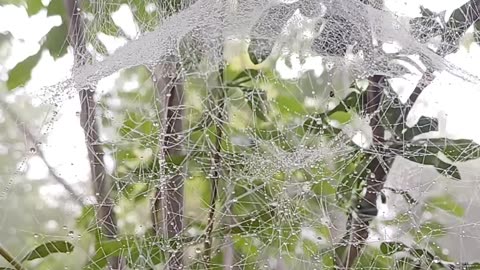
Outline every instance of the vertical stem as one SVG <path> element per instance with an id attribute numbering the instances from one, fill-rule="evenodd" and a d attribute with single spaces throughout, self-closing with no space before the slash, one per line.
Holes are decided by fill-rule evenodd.
<path id="1" fill-rule="evenodd" d="M 96 216 L 97 224 L 101 229 L 103 235 L 108 239 L 115 239 L 118 233 L 116 218 L 114 211 L 114 203 L 109 196 L 111 187 L 107 180 L 103 159 L 104 153 L 99 137 L 99 130 L 96 117 L 96 102 L 94 99 L 95 88 L 92 86 L 88 86 L 79 90 L 79 96 L 81 105 L 80 122 L 85 134 L 92 181 L 97 203 Z M 80 4 L 78 0 L 64 0 L 66 10 L 70 20 L 69 33 L 70 41 L 74 50 L 75 64 L 76 68 L 87 63 L 91 58 L 86 49 L 84 22 L 81 16 Z M 124 263 L 122 257 L 112 257 L 108 259 L 111 269 L 124 269 Z"/>
<path id="2" fill-rule="evenodd" d="M 223 89 L 219 89 L 221 95 L 219 99 L 218 107 L 216 108 L 217 112 L 216 119 L 216 135 L 214 149 L 212 149 L 213 154 L 212 161 L 211 186 L 211 195 L 210 208 L 207 222 L 206 235 L 204 246 L 204 260 L 208 270 L 210 269 L 211 253 L 213 239 L 212 238 L 212 233 L 214 225 L 215 219 L 214 221 L 216 207 L 216 203 L 218 196 L 218 183 L 221 173 L 221 146 L 223 134 L 222 133 L 224 114 L 224 108 L 225 102 Z M 223 69 L 220 72 L 220 87 L 222 84 Z"/>
<path id="3" fill-rule="evenodd" d="M 372 172 L 367 177 L 367 184 L 365 197 L 361 198 L 356 208 L 356 216 L 352 213 L 349 214 L 347 226 L 347 234 L 345 238 L 348 242 L 347 243 L 346 257 L 336 262 L 338 267 L 340 266 L 348 269 L 352 268 L 362 249 L 369 235 L 369 225 L 372 219 L 377 215 L 378 211 L 376 204 L 376 200 L 382 189 L 386 180 L 390 166 L 391 160 L 382 156 L 382 145 L 384 142 L 384 136 L 385 130 L 380 121 L 382 115 L 380 109 L 383 96 L 383 90 L 387 85 L 386 77 L 382 75 L 373 75 L 369 80 L 369 86 L 367 90 L 364 106 L 366 113 L 372 116 L 370 123 L 373 134 L 373 148 L 377 153 L 373 154 L 372 159 L 367 168 Z"/>
<path id="4" fill-rule="evenodd" d="M 163 174 L 170 178 L 164 181 L 160 178 L 160 185 L 156 188 L 153 206 L 153 226 L 157 236 L 162 234 L 160 228 L 163 228 L 163 234 L 167 239 L 171 239 L 180 236 L 183 230 L 184 194 L 184 182 L 183 169 L 181 164 L 176 164 L 181 158 L 183 154 L 182 141 L 184 105 L 183 106 L 184 93 L 182 76 L 174 59 L 169 59 L 157 67 L 154 75 L 156 91 L 159 99 L 164 99 L 164 107 L 165 105 L 164 115 L 159 116 L 164 124 L 164 130 L 160 140 L 162 147 L 161 153 L 162 157 L 160 160 L 165 161 L 166 167 Z M 183 252 L 180 245 L 176 243 L 169 255 L 168 269 L 172 270 L 183 269 Z M 163 218 L 163 226 L 159 223 Z"/>

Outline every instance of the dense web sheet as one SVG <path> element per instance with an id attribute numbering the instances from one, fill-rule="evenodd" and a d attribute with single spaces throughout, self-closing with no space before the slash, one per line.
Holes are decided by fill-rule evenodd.
<path id="1" fill-rule="evenodd" d="M 265 0 L 129 1 L 102 0 L 81 2 L 70 17 L 70 42 L 75 61 L 70 78 L 26 94 L 43 104 L 34 110 L 53 109 L 35 131 L 23 123 L 30 117 L 21 112 L 21 102 L 12 103 L 2 95 L 1 116 L 23 136 L 28 146 L 0 173 L 3 188 L 0 202 L 12 201 L 14 206 L 0 208 L 8 221 L 22 195 L 28 196 L 39 183 L 21 191 L 21 180 L 29 160 L 40 156 L 58 187 L 67 188 L 66 196 L 39 198 L 58 211 L 47 221 L 33 210 L 29 215 L 35 224 L 47 227 L 47 233 L 14 231 L 35 243 L 63 238 L 75 244 L 75 260 L 61 265 L 73 269 L 101 269 L 113 261 L 133 269 L 264 269 L 343 269 L 476 269 L 473 262 L 478 261 L 478 170 L 476 166 L 480 151 L 472 136 L 450 136 L 433 98 L 436 90 L 449 97 L 477 92 L 480 78 L 475 65 L 464 64 L 449 56 L 478 57 L 478 44 L 467 42 L 465 36 L 476 35 L 473 24 L 479 10 L 475 1 L 458 3 L 452 16 L 406 1 L 413 14 L 403 14 L 390 1 L 330 0 Z M 78 102 L 79 92 L 82 104 L 72 121 L 81 121 L 79 151 L 63 158 L 57 165 L 48 162 L 56 141 L 51 137 L 67 126 L 58 120 L 75 111 L 68 107 Z M 124 43 L 112 51 L 105 36 L 119 37 Z M 72 167 L 78 183 L 67 180 Z M 119 9 L 124 11 L 122 19 L 114 20 Z M 53 224 L 66 224 L 60 231 Z M 14 227 L 7 221 L 0 221 L 7 227 Z"/>

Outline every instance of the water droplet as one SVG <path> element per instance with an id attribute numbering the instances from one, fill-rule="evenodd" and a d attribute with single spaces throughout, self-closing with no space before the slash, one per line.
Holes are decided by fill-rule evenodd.
<path id="1" fill-rule="evenodd" d="M 33 154 L 35 154 L 37 150 L 36 149 L 35 147 L 31 147 L 30 149 L 30 153 Z"/>

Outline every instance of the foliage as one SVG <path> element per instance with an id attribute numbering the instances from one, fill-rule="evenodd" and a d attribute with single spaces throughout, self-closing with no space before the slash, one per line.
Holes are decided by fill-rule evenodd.
<path id="1" fill-rule="evenodd" d="M 116 201 L 120 219 L 124 225 L 122 233 L 112 240 L 102 234 L 95 219 L 95 208 L 91 205 L 84 205 L 75 226 L 84 233 L 88 248 L 94 250 L 81 269 L 106 269 L 109 257 L 122 256 L 130 268 L 154 269 L 167 261 L 169 252 L 181 248 L 187 250 L 189 265 L 201 267 L 201 246 L 208 225 L 206 214 L 210 208 L 212 171 L 217 170 L 221 178 L 219 189 L 223 191 L 217 203 L 222 212 L 217 215 L 213 235 L 218 249 L 213 255 L 211 269 L 220 269 L 227 251 L 219 249 L 223 242 L 231 241 L 231 246 L 245 269 L 257 269 L 264 266 L 269 259 L 284 254 L 292 254 L 310 262 L 320 261 L 327 270 L 335 267 L 334 251 L 346 249 L 333 241 L 333 227 L 326 221 L 318 221 L 318 215 L 351 214 L 364 196 L 367 180 L 373 172 L 369 166 L 373 159 L 401 157 L 415 163 L 432 167 L 446 177 L 458 180 L 462 178 L 457 165 L 480 157 L 480 146 L 471 140 L 431 137 L 438 129 L 438 119 L 423 116 L 411 127 L 405 123 L 413 103 L 403 103 L 390 85 L 385 86 L 385 96 L 380 105 L 381 125 L 390 136 L 379 149 L 373 149 L 371 139 L 368 146 L 358 143 L 345 131 L 355 126 L 358 119 L 369 119 L 364 106 L 367 93 L 360 80 L 355 80 L 345 96 L 330 95 L 332 105 L 311 108 L 305 101 L 307 93 L 323 90 L 298 87 L 310 79 L 312 74 L 306 74 L 296 82 L 285 80 L 270 66 L 249 58 L 251 65 L 246 68 L 231 63 L 210 74 L 189 73 L 184 81 L 186 102 L 184 145 L 188 150 L 185 155 L 160 157 L 162 145 L 159 141 L 164 127 L 155 100 L 157 99 L 151 72 L 144 67 L 133 67 L 121 71 L 113 91 L 99 98 L 101 124 L 106 140 L 104 147 L 116 162 L 110 177 L 114 181 Z M 356 262 L 358 269 L 447 269 L 456 264 L 431 244 L 432 239 L 438 239 L 448 234 L 447 226 L 436 220 L 426 220 L 410 231 L 414 244 L 399 241 L 368 245 Z M 150 211 L 149 200 L 159 181 L 178 173 L 178 168 L 186 168 L 185 234 L 170 239 L 154 234 L 149 226 Z M 37 53 L 24 59 L 8 72 L 7 89 L 14 91 L 27 83 L 44 50 L 57 60 L 67 53 L 68 20 L 61 0 L 52 0 L 46 7 L 40 0 L 24 1 L 9 1 L 25 7 L 30 17 L 45 8 L 49 16 L 61 16 L 61 24 L 50 29 L 41 43 Z M 98 55 L 107 56 L 107 50 L 98 37 L 98 32 L 128 38 L 110 17 L 123 4 L 129 5 L 142 32 L 151 30 L 162 21 L 160 14 L 147 12 L 146 6 L 153 1 L 119 0 L 99 11 L 99 5 L 85 5 L 83 12 L 90 14 L 101 13 L 103 17 L 89 23 L 88 40 Z M 443 194 L 425 199 L 422 211 L 446 213 L 461 219 L 466 211 L 453 197 Z M 63 239 L 41 244 L 25 255 L 20 263 L 45 258 L 55 253 L 72 253 L 75 245 Z M 212 145 L 219 125 L 224 135 L 220 140 L 221 168 L 212 165 Z M 422 15 L 414 24 L 432 24 L 432 17 L 438 16 L 423 8 Z M 216 117 L 215 113 L 222 101 L 226 104 L 225 118 Z M 417 203 L 408 191 L 395 191 L 402 194 L 408 204 Z M 163 11 L 169 14 L 180 7 L 178 2 Z M 338 153 L 315 156 L 324 148 Z M 478 263 L 462 263 L 468 269 L 478 269 Z M 126 84 L 130 81 L 139 82 L 134 89 L 127 89 Z M 212 78 L 220 77 L 222 85 L 211 84 Z M 423 41 L 428 38 L 419 29 L 417 38 Z M 295 258 L 284 258 L 287 264 L 295 266 Z M 435 33 L 441 33 L 440 25 L 434 23 Z M 391 198 L 381 193 L 382 204 Z M 395 224 L 401 226 L 399 214 Z M 303 236 L 307 230 L 313 237 Z"/>

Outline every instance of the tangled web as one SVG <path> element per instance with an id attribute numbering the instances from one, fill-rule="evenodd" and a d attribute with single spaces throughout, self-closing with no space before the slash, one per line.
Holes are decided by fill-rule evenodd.
<path id="1" fill-rule="evenodd" d="M 402 14 L 399 3 L 361 0 L 203 0 L 139 1 L 101 0 L 78 3 L 66 1 L 70 43 L 74 48 L 75 64 L 70 78 L 33 94 L 47 106 L 54 105 L 55 111 L 48 116 L 47 125 L 55 125 L 58 113 L 69 113 L 66 105 L 80 96 L 81 106 L 78 112 L 87 150 L 82 157 L 64 157 L 65 160 L 87 160 L 91 171 L 85 174 L 86 181 L 73 185 L 49 166 L 54 180 L 60 183 L 77 205 L 59 206 L 64 216 L 56 217 L 56 222 L 66 224 L 67 240 L 73 243 L 75 257 L 54 263 L 71 269 L 339 269 L 477 269 L 479 257 L 471 249 L 478 247 L 478 219 L 475 214 L 478 185 L 473 164 L 480 155 L 479 146 L 470 138 L 447 136 L 444 118 L 424 112 L 435 106 L 433 92 L 448 87 L 448 97 L 460 96 L 463 89 L 477 90 L 480 80 L 478 72 L 448 57 L 477 52 L 479 1 L 461 2 L 449 15 L 407 2 L 404 7 L 415 6 L 413 15 Z M 8 169 L 3 199 L 13 196 L 17 180 L 23 171 Z M 60 229 L 43 234 L 35 233 L 35 242 L 65 238 Z M 23 160 L 39 155 L 48 163 L 41 143 L 37 143 Z M 107 36 L 123 40 L 123 46 L 109 50 Z M 13 113 L 5 109 L 6 118 L 17 120 Z M 111 81 L 111 87 L 101 87 L 103 81 Z"/>

